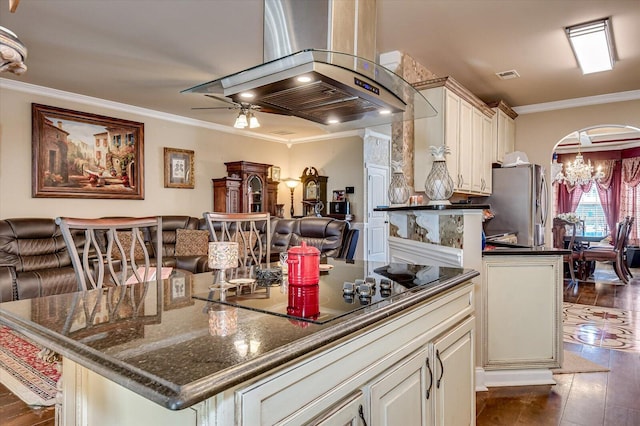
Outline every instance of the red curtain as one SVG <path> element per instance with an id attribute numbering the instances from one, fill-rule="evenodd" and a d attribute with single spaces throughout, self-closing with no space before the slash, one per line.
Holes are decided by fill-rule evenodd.
<path id="1" fill-rule="evenodd" d="M 640 157 L 628 158 L 622 160 L 621 182 L 622 180 L 620 203 L 620 218 L 630 216 L 635 218 L 631 232 L 629 236 L 629 245 L 640 245 L 640 221 L 638 215 L 640 211 Z"/>

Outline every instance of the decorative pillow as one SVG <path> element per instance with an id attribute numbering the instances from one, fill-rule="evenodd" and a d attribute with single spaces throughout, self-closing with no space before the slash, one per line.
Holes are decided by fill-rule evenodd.
<path id="1" fill-rule="evenodd" d="M 116 231 L 117 238 L 120 242 L 125 253 L 128 259 L 132 242 L 132 235 L 131 231 Z M 140 245 L 139 241 L 136 240 L 134 250 L 134 259 L 138 260 L 145 258 L 144 251 Z M 121 253 L 117 246 L 114 240 L 111 253 L 112 258 L 118 260 L 122 259 Z M 139 232 L 140 237 L 144 240 L 141 232 Z"/>
<path id="2" fill-rule="evenodd" d="M 175 252 L 176 256 L 193 256 L 208 255 L 209 231 L 204 230 L 176 229 L 176 239 Z"/>

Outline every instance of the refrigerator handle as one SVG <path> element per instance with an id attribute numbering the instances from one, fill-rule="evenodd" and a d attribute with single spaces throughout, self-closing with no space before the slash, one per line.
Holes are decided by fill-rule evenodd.
<path id="1" fill-rule="evenodd" d="M 548 211 L 547 212 L 548 206 L 548 188 L 546 180 L 544 168 L 541 168 L 541 178 L 540 182 L 541 186 L 541 207 L 540 205 L 541 213 L 541 224 L 543 228 L 546 226 L 547 217 Z"/>

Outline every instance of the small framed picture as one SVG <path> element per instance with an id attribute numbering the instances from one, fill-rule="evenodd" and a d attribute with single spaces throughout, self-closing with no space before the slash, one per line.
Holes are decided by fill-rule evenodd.
<path id="1" fill-rule="evenodd" d="M 271 169 L 271 180 L 274 181 L 280 181 L 280 167 L 276 166 L 272 166 Z"/>
<path id="2" fill-rule="evenodd" d="M 170 148 L 164 147 L 164 188 L 183 188 L 194 189 L 194 151 Z"/>
<path id="3" fill-rule="evenodd" d="M 345 201 L 345 190 L 334 190 L 333 193 L 333 200 L 334 202 Z"/>

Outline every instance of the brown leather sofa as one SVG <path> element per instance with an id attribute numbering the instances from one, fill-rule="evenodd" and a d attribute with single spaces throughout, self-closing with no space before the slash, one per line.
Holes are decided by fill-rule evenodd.
<path id="1" fill-rule="evenodd" d="M 271 222 L 272 235 L 271 240 L 271 247 L 272 259 L 278 258 L 280 252 L 286 251 L 291 247 L 300 245 L 303 240 L 307 245 L 316 247 L 320 250 L 321 256 L 346 259 L 352 259 L 358 239 L 358 229 L 351 229 L 349 222 L 327 217 L 308 216 L 296 219 L 285 219 L 273 218 Z"/>
<path id="2" fill-rule="evenodd" d="M 75 291 L 78 287 L 73 266 L 60 230 L 53 219 L 43 218 L 17 218 L 0 220 L 0 301 L 5 301 L 30 298 Z"/>
<path id="3" fill-rule="evenodd" d="M 77 291 L 77 283 L 70 257 L 60 231 L 53 218 L 17 218 L 0 220 L 0 302 Z M 304 242 L 309 245 L 317 247 L 323 256 L 338 258 L 351 259 L 358 239 L 358 231 L 351 228 L 348 222 L 325 217 L 305 217 L 297 219 L 286 219 L 272 218 L 272 260 L 277 260 L 279 253 Z M 196 273 L 208 271 L 207 254 L 184 256 L 175 255 L 178 229 L 202 231 L 207 229 L 202 219 L 188 216 L 162 216 L 163 265 L 186 270 Z M 156 246 L 149 235 L 155 235 L 155 231 L 146 235 L 151 247 Z"/>
<path id="4" fill-rule="evenodd" d="M 0 302 L 38 297 L 77 291 L 77 281 L 70 257 L 58 226 L 53 218 L 17 218 L 0 220 Z M 163 216 L 162 226 L 163 250 L 163 265 L 186 270 L 194 273 L 208 271 L 207 255 L 176 256 L 176 241 L 177 229 L 199 230 L 199 218 L 187 216 Z M 145 237 L 151 247 L 155 247 L 155 241 L 150 241 L 155 232 L 149 232 Z"/>

